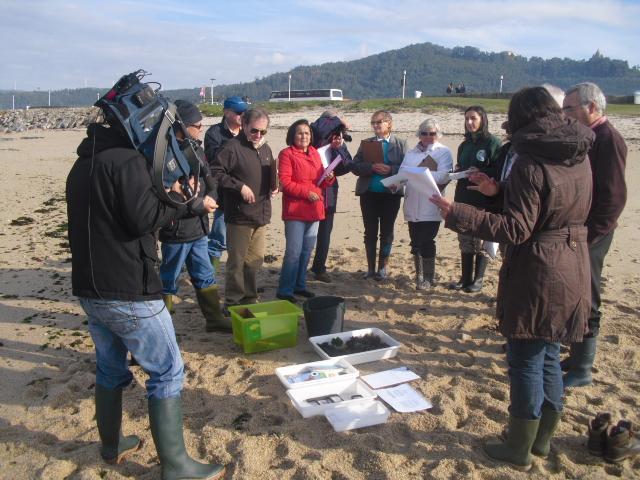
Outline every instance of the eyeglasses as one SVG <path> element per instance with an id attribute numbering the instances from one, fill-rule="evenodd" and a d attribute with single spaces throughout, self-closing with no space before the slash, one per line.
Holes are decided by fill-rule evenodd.
<path id="1" fill-rule="evenodd" d="M 432 132 L 426 131 L 421 131 L 420 134 L 420 136 L 428 136 L 433 137 L 437 136 L 437 132 L 433 131 Z"/>
<path id="2" fill-rule="evenodd" d="M 189 125 L 189 127 L 194 128 L 198 130 L 200 130 L 204 127 L 203 126 L 202 124 L 191 124 L 193 125 Z"/>
<path id="3" fill-rule="evenodd" d="M 371 121 L 371 125 L 379 125 L 386 122 L 386 120 L 374 120 L 376 121 Z"/>
<path id="4" fill-rule="evenodd" d="M 267 129 L 261 130 L 262 129 L 252 128 L 251 127 L 250 132 L 251 134 L 256 135 L 259 133 L 263 136 L 267 134 Z"/>

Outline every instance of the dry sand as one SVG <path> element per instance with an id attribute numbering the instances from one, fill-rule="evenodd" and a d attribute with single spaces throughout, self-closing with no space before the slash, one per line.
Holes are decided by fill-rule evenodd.
<path id="1" fill-rule="evenodd" d="M 456 234 L 442 228 L 438 237 L 437 274 L 441 284 L 428 293 L 413 290 L 407 228 L 401 217 L 397 222 L 390 281 L 383 284 L 359 279 L 365 264 L 362 243 L 362 224 L 352 175 L 341 178 L 339 204 L 328 265 L 334 284 L 309 283 L 314 292 L 346 297 L 346 329 L 378 326 L 403 344 L 396 359 L 359 366 L 363 373 L 405 365 L 423 377 L 412 384 L 434 403 L 432 410 L 411 414 L 392 413 L 388 424 L 342 434 L 335 433 L 324 417 L 304 419 L 293 409 L 273 371 L 279 366 L 318 359 L 306 340 L 304 321 L 300 327 L 298 347 L 245 356 L 228 335 L 207 334 L 188 279 L 183 279 L 174 321 L 187 368 L 184 389 L 185 435 L 189 451 L 198 458 L 229 464 L 226 479 L 356 479 L 473 478 L 478 479 L 639 477 L 640 457 L 613 466 L 586 453 L 586 422 L 598 411 L 610 410 L 616 418 L 638 419 L 640 325 L 637 321 L 640 310 L 639 229 L 640 196 L 635 180 L 640 178 L 640 127 L 637 119 L 612 118 L 629 142 L 627 177 L 630 196 L 606 262 L 603 301 L 604 319 L 593 385 L 568 392 L 564 415 L 547 460 L 536 459 L 532 472 L 526 475 L 486 459 L 481 450 L 482 441 L 496 437 L 506 422 L 509 396 L 505 359 L 493 317 L 499 260 L 490 266 L 485 288 L 480 294 L 453 294 L 443 286 L 459 275 Z M 120 466 L 108 466 L 99 459 L 93 399 L 95 365 L 93 347 L 82 311 L 70 292 L 70 265 L 65 230 L 64 182 L 84 132 L 78 131 L 37 131 L 0 135 L 0 161 L 4 198 L 0 212 L 0 441 L 0 478 L 82 479 L 159 478 L 159 467 L 148 426 L 143 371 L 134 366 L 135 382 L 124 393 L 124 432 L 140 434 L 146 445 Z M 260 278 L 266 300 L 274 298 L 284 246 L 278 198 L 269 232 L 267 252 L 278 259 L 264 266 Z M 320 111 L 307 111 L 300 114 L 275 115 L 268 138 L 275 154 L 284 146 L 285 127 L 298 117 L 316 118 Z M 436 113 L 446 134 L 444 142 L 455 150 L 462 137 L 462 114 L 452 111 Z M 426 112 L 395 114 L 397 133 L 414 143 L 413 132 Z M 369 113 L 347 114 L 356 131 L 351 152 L 368 132 Z M 503 117 L 491 116 L 491 127 L 495 132 Z"/>

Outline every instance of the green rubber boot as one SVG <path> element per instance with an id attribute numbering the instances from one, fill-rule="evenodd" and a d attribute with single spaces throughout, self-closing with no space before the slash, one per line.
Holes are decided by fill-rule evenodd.
<path id="1" fill-rule="evenodd" d="M 99 434 L 102 445 L 100 451 L 102 457 L 108 464 L 117 464 L 121 463 L 125 456 L 137 450 L 141 445 L 141 440 L 134 435 L 124 437 L 121 432 L 122 414 L 122 389 L 108 389 L 96 383 L 95 390 L 96 420 Z"/>
<path id="2" fill-rule="evenodd" d="M 549 453 L 551 439 L 559 423 L 562 413 L 554 410 L 546 406 L 543 406 L 538 429 L 536 437 L 531 450 L 534 455 L 541 457 L 546 457 Z"/>
<path id="3" fill-rule="evenodd" d="M 508 463 L 515 468 L 524 471 L 528 471 L 532 465 L 531 449 L 536 437 L 539 426 L 540 419 L 531 420 L 521 419 L 511 416 L 510 415 L 507 433 L 507 438 L 504 442 L 492 443 L 488 443 L 484 445 L 484 451 L 492 459 Z"/>
<path id="4" fill-rule="evenodd" d="M 217 331 L 228 332 L 232 332 L 231 320 L 225 317 L 221 309 L 217 285 L 213 285 L 202 289 L 196 289 L 196 295 L 198 303 L 205 319 L 205 328 L 206 332 L 213 332 Z"/>
<path id="5" fill-rule="evenodd" d="M 162 298 L 169 313 L 173 315 L 175 311 L 173 303 L 173 296 L 170 294 L 164 294 L 163 293 Z"/>
<path id="6" fill-rule="evenodd" d="M 161 465 L 162 471 L 162 480 L 202 479 L 215 480 L 223 477 L 225 470 L 224 465 L 214 464 L 205 464 L 193 460 L 186 451 L 183 434 L 183 419 L 180 396 L 166 399 L 149 398 L 148 405 L 151 431 Z"/>

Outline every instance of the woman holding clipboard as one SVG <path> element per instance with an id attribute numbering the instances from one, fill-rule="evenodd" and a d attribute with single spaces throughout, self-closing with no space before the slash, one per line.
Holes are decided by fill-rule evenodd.
<path id="1" fill-rule="evenodd" d="M 378 281 L 387 278 L 387 267 L 394 236 L 394 226 L 403 193 L 402 187 L 393 193 L 380 182 L 385 178 L 397 174 L 407 149 L 405 140 L 401 140 L 392 133 L 392 116 L 388 111 L 378 110 L 371 116 L 371 125 L 375 135 L 362 142 L 355 157 L 352 172 L 359 177 L 356 184 L 356 195 L 360 197 L 360 203 L 364 227 L 364 239 L 367 261 L 367 272 L 363 278 L 373 278 Z M 378 260 L 378 268 L 376 272 L 376 254 L 379 231 L 380 245 Z"/>

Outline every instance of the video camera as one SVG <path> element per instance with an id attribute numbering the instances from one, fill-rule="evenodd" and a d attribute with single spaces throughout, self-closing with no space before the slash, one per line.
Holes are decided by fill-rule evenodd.
<path id="1" fill-rule="evenodd" d="M 186 127 L 176 113 L 176 106 L 158 93 L 161 87 L 157 82 L 141 83 L 141 79 L 149 74 L 142 69 L 121 77 L 111 89 L 93 105 L 103 110 L 106 122 L 130 140 L 132 147 L 141 153 L 148 161 L 152 181 L 159 197 L 165 202 L 179 205 L 194 201 L 199 175 L 201 150 L 195 142 L 190 140 Z M 186 200 L 182 203 L 170 196 L 167 191 L 176 181 L 180 182 L 181 188 Z M 178 140 L 175 133 L 177 128 L 182 130 L 185 140 Z M 190 177 L 195 178 L 195 191 L 189 184 Z M 158 85 L 156 89 L 152 88 L 152 84 Z"/>

